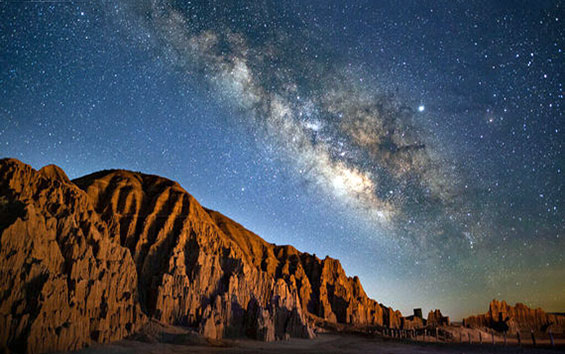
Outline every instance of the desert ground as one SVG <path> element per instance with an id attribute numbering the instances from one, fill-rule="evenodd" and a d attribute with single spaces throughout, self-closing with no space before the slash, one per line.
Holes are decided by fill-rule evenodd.
<path id="1" fill-rule="evenodd" d="M 421 338 L 417 341 L 405 339 L 393 339 L 366 335 L 335 333 L 320 333 L 313 339 L 292 339 L 273 342 L 266 342 L 243 339 L 228 339 L 220 341 L 209 341 L 192 331 L 172 326 L 153 325 L 145 329 L 142 333 L 121 341 L 106 345 L 98 345 L 75 352 L 82 354 L 129 354 L 204 353 L 320 353 L 326 354 L 337 353 L 376 353 L 397 354 L 414 353 L 419 354 L 444 353 L 448 354 L 481 353 L 565 353 L 565 341 L 559 339 L 555 348 L 551 348 L 549 342 L 541 339 L 536 349 L 526 342 L 522 348 L 509 339 L 505 347 L 498 337 L 496 345 L 489 343 L 448 343 L 436 342 L 434 338 L 426 338 L 430 341 L 423 342 Z"/>
<path id="2" fill-rule="evenodd" d="M 419 354 L 444 353 L 460 354 L 465 353 L 565 353 L 564 347 L 554 349 L 508 346 L 484 344 L 459 344 L 399 341 L 377 338 L 369 338 L 355 335 L 323 334 L 312 340 L 296 339 L 268 343 L 249 340 L 242 340 L 226 341 L 216 346 L 188 343 L 149 343 L 132 340 L 124 340 L 108 345 L 95 346 L 76 352 L 82 354 L 130 354 L 199 353 L 320 353 L 326 354 L 335 353 L 379 353 L 396 354 L 415 353 Z"/>

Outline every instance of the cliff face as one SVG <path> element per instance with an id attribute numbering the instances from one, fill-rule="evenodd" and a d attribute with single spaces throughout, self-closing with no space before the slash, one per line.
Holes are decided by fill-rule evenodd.
<path id="1" fill-rule="evenodd" d="M 268 341 L 290 336 L 308 338 L 313 337 L 313 323 L 320 320 L 356 326 L 373 325 L 399 327 L 401 314 L 368 298 L 357 277 L 347 277 L 339 261 L 327 257 L 323 260 L 288 246 L 278 246 L 268 243 L 222 214 L 204 208 L 176 183 L 160 177 L 118 170 L 98 172 L 71 182 L 62 170 L 55 166 L 47 166 L 38 172 L 15 159 L 0 160 L 0 277 L 3 281 L 0 285 L 0 347 L 33 353 L 48 351 L 77 349 L 90 343 L 117 340 L 134 332 L 150 317 L 165 323 L 190 326 L 209 338 L 244 336 Z"/>
<path id="2" fill-rule="evenodd" d="M 565 316 L 545 313 L 542 309 L 532 309 L 522 303 L 518 303 L 514 306 L 510 306 L 504 301 L 493 300 L 489 306 L 489 311 L 484 314 L 468 317 L 463 320 L 464 325 L 468 327 L 477 328 L 483 327 L 492 328 L 501 331 L 507 330 L 512 332 L 533 330 L 537 332 L 544 332 L 551 330 L 554 332 L 565 332 Z"/>
<path id="3" fill-rule="evenodd" d="M 120 238 L 122 244 L 130 249 L 139 273 L 142 306 L 149 315 L 171 324 L 200 325 L 204 334 L 211 336 L 239 335 L 238 329 L 244 328 L 245 334 L 268 340 L 283 336 L 287 333 L 293 336 L 312 337 L 307 318 L 314 316 L 328 321 L 356 325 L 391 325 L 395 327 L 400 324 L 400 313 L 384 307 L 367 297 L 357 277 L 347 277 L 339 262 L 328 257 L 324 260 L 298 251 L 293 246 L 278 246 L 268 243 L 232 220 L 217 212 L 203 208 L 196 200 L 176 183 L 163 178 L 125 171 L 105 171 L 73 181 L 85 191 L 94 202 L 97 210 Z M 275 323 L 275 335 L 245 327 L 246 323 L 255 324 L 257 315 L 262 313 L 268 323 Z M 287 328 L 282 324 L 287 322 L 293 326 Z"/>
<path id="4" fill-rule="evenodd" d="M 133 332 L 145 320 L 137 304 L 137 274 L 128 250 L 112 240 L 105 222 L 99 218 L 86 194 L 69 181 L 64 172 L 53 166 L 37 171 L 16 160 L 9 159 L 0 161 L 0 280 L 0 348 L 10 348 L 19 352 L 40 352 L 60 350 L 78 349 L 93 341 L 105 342 L 119 339 Z"/>
<path id="5" fill-rule="evenodd" d="M 294 284 L 275 277 L 258 266 L 265 260 L 259 257 L 265 242 L 258 237 L 246 239 L 244 234 L 229 238 L 202 206 L 176 183 L 163 178 L 124 171 L 109 171 L 87 176 L 75 181 L 77 185 L 85 190 L 112 231 L 131 252 L 139 275 L 140 300 L 143 309 L 149 316 L 169 324 L 178 324 L 198 327 L 206 337 L 215 338 L 246 335 L 263 340 L 272 340 L 289 335 L 308 338 L 314 336 L 301 309 L 298 291 Z"/>

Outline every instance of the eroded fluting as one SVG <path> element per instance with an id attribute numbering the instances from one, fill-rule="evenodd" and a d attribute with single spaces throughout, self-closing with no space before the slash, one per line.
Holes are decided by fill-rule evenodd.
<path id="1" fill-rule="evenodd" d="M 244 336 L 267 341 L 291 337 L 312 338 L 316 325 L 325 324 L 399 326 L 401 314 L 367 297 L 357 277 L 347 277 L 339 261 L 328 257 L 322 260 L 313 255 L 299 252 L 293 247 L 270 244 L 222 214 L 204 208 L 177 183 L 160 177 L 120 170 L 98 172 L 71 182 L 57 166 L 50 166 L 38 171 L 14 159 L 5 159 L 0 164 L 1 211 L 0 274 L 2 278 L 0 314 L 1 346 L 31 353 L 80 348 L 93 342 L 107 342 L 120 339 L 134 332 L 149 318 L 168 324 L 193 327 L 209 339 Z"/>

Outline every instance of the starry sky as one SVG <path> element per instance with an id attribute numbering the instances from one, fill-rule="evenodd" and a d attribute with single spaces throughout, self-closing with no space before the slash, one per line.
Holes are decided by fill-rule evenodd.
<path id="1" fill-rule="evenodd" d="M 455 319 L 485 311 L 493 298 L 539 306 L 550 311 L 565 311 L 564 101 L 565 13 L 562 1 L 487 1 L 389 1 L 233 1 L 127 0 L 114 2 L 80 1 L 0 1 L 0 156 L 15 157 L 37 168 L 54 162 L 73 178 L 102 169 L 121 168 L 161 175 L 177 181 L 204 205 L 224 213 L 272 243 L 293 245 L 300 250 L 340 259 L 348 275 L 359 275 L 368 295 L 409 315 L 414 307 L 438 308 Z"/>

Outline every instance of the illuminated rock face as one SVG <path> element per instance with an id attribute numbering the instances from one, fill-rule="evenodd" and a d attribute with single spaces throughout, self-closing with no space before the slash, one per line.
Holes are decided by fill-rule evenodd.
<path id="1" fill-rule="evenodd" d="M 129 252 L 111 237 L 106 224 L 95 211 L 87 195 L 68 180 L 63 171 L 53 166 L 37 171 L 16 160 L 9 159 L 0 161 L 0 280 L 0 348 L 9 348 L 17 352 L 36 353 L 50 351 L 78 349 L 92 342 L 107 342 L 120 339 L 136 330 L 145 320 L 137 302 L 137 274 Z"/>
<path id="2" fill-rule="evenodd" d="M 190 326 L 209 338 L 245 336 L 267 341 L 291 337 L 312 338 L 314 322 L 323 321 L 357 326 L 381 325 L 399 328 L 401 314 L 368 298 L 357 277 L 347 277 L 339 261 L 328 257 L 322 260 L 313 255 L 299 252 L 293 247 L 270 244 L 222 214 L 204 208 L 176 183 L 160 177 L 120 170 L 100 172 L 72 181 L 57 166 L 49 166 L 37 171 L 13 158 L 0 161 L 0 278 L 0 347 L 33 353 L 77 349 L 94 342 L 107 342 L 120 339 L 138 330 L 148 317 L 170 324 Z"/>
<path id="3" fill-rule="evenodd" d="M 504 301 L 493 300 L 489 306 L 489 311 L 485 314 L 467 317 L 463 321 L 464 325 L 468 327 L 478 328 L 483 327 L 492 328 L 499 331 L 508 331 L 512 332 L 521 331 L 526 331 L 545 332 L 549 330 L 556 332 L 561 332 L 565 331 L 565 316 L 545 313 L 542 309 L 532 309 L 522 303 L 518 303 L 514 306 L 510 306 Z"/>
<path id="4" fill-rule="evenodd" d="M 200 326 L 203 333 L 210 337 L 245 334 L 262 339 L 284 338 L 285 333 L 300 337 L 312 337 L 312 332 L 307 317 L 317 317 L 330 322 L 357 325 L 385 325 L 395 327 L 400 325 L 400 313 L 387 308 L 368 298 L 357 277 L 347 277 L 339 261 L 328 257 L 322 260 L 313 255 L 299 252 L 293 246 L 279 246 L 268 243 L 236 222 L 217 212 L 204 208 L 175 182 L 159 177 L 119 170 L 100 172 L 74 181 L 94 201 L 97 210 L 111 226 L 114 234 L 119 235 L 123 245 L 130 249 L 139 272 L 142 305 L 147 314 L 167 323 Z M 257 315 L 261 322 L 275 324 L 274 337 L 267 331 L 247 327 L 247 324 L 257 325 Z"/>
<path id="5" fill-rule="evenodd" d="M 276 265 L 268 263 L 276 259 L 269 259 L 267 249 L 274 247 L 222 215 L 205 209 L 189 194 L 176 183 L 163 178 L 124 171 L 111 171 L 94 174 L 80 179 L 74 182 L 84 189 L 114 233 L 130 251 L 135 263 L 139 277 L 140 300 L 143 310 L 151 317 L 166 323 L 197 327 L 204 336 L 217 339 L 223 337 L 248 336 L 263 340 L 272 340 L 284 338 L 286 334 L 297 337 L 312 338 L 313 332 L 300 305 L 299 292 L 292 280 L 275 276 Z"/>

